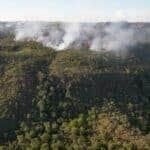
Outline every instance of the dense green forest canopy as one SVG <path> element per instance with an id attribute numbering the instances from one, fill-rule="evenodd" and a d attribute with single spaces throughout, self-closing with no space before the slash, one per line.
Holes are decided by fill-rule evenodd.
<path id="1" fill-rule="evenodd" d="M 91 51 L 85 48 L 77 50 L 70 49 L 62 51 L 56 51 L 51 48 L 44 47 L 42 44 L 32 41 L 14 41 L 14 35 L 10 33 L 8 34 L 1 34 L 0 39 L 0 146 L 0 150 L 24 150 L 28 149 L 35 150 L 60 150 L 64 149 L 73 150 L 111 150 L 115 149 L 132 150 L 140 149 L 143 150 L 150 150 L 150 59 L 150 43 L 141 44 L 119 52 L 99 52 Z"/>

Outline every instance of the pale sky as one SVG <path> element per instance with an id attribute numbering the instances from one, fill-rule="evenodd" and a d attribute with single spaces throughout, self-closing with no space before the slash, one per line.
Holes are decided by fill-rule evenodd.
<path id="1" fill-rule="evenodd" d="M 25 20 L 37 21 L 41 20 L 42 21 L 66 21 L 73 22 L 71 21 L 80 22 L 88 21 L 86 22 L 95 21 L 146 21 L 150 21 L 150 0 L 0 0 L 0 21 L 20 21 L 18 20 L 27 21 Z"/>

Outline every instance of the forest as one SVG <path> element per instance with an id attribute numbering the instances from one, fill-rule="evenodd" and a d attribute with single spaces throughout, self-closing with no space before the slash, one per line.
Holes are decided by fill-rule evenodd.
<path id="1" fill-rule="evenodd" d="M 78 48 L 70 47 L 66 50 L 58 51 L 53 48 L 46 46 L 39 42 L 32 40 L 22 40 L 20 41 L 14 40 L 13 27 L 14 23 L 8 30 L 0 30 L 0 150 L 150 150 L 150 42 L 139 43 L 126 49 L 118 51 L 93 51 L 89 50 L 88 46 Z M 143 25 L 137 24 L 141 27 Z"/>

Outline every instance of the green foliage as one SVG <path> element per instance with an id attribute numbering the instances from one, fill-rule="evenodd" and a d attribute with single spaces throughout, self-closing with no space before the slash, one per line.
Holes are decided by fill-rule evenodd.
<path id="1" fill-rule="evenodd" d="M 99 53 L 86 50 L 71 50 L 56 52 L 49 48 L 45 48 L 41 44 L 34 42 L 14 42 L 10 37 L 7 39 L 1 39 L 2 48 L 0 52 L 0 140 L 0 149 L 27 150 L 33 149 L 37 150 L 64 149 L 77 149 L 81 150 L 86 149 L 90 150 L 109 149 L 119 149 L 130 150 L 143 149 L 148 150 L 150 147 L 149 139 L 150 123 L 149 117 L 150 103 L 149 104 L 150 97 L 149 93 L 150 87 L 149 59 L 144 60 L 139 51 L 134 50 L 130 52 L 125 58 L 117 56 L 113 53 L 109 52 L 105 52 Z M 150 56 L 146 51 L 145 53 Z"/>

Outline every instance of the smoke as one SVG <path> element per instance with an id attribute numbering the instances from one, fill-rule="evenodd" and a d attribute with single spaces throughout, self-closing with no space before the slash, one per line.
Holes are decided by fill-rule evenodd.
<path id="1" fill-rule="evenodd" d="M 80 24 L 75 23 L 73 24 L 68 24 L 64 26 L 65 33 L 63 37 L 63 40 L 61 41 L 63 41 L 58 47 L 59 50 L 62 50 L 68 47 L 69 47 L 69 45 L 73 43 L 76 39 L 80 37 Z"/>
<path id="2" fill-rule="evenodd" d="M 75 23 L 53 24 L 49 24 L 37 22 L 25 22 L 23 23 L 18 23 L 16 27 L 15 35 L 15 40 L 29 40 L 27 41 L 33 40 L 43 43 L 43 45 L 54 48 L 58 50 L 62 50 L 65 49 L 71 45 L 80 35 L 80 24 Z"/>
<path id="3" fill-rule="evenodd" d="M 48 47 L 51 47 L 57 50 L 62 50 L 72 48 L 74 49 L 85 48 L 98 51 L 105 50 L 109 51 L 112 50 L 114 51 L 127 49 L 129 47 L 133 46 L 138 43 L 142 43 L 150 40 L 150 28 L 145 28 L 139 27 L 135 24 L 123 23 L 55 23 L 33 22 L 21 22 L 16 25 L 15 36 L 15 40 L 33 40 L 39 42 Z"/>
<path id="4" fill-rule="evenodd" d="M 90 48 L 93 50 L 98 50 L 102 49 L 109 50 L 123 50 L 131 46 L 135 45 L 136 41 L 134 39 L 134 30 L 130 28 L 124 27 L 124 24 L 120 24 L 116 23 L 115 24 L 111 24 L 104 28 L 103 33 L 102 32 L 99 34 L 94 38 Z"/>
<path id="5" fill-rule="evenodd" d="M 16 35 L 15 39 L 18 40 L 26 40 L 24 39 L 28 40 L 30 39 L 34 40 L 36 40 L 38 39 L 36 38 L 41 36 L 41 28 L 40 24 L 36 25 L 38 24 L 31 22 L 33 23 L 29 22 L 26 22 L 28 23 L 18 23 L 17 26 L 16 31 Z"/>

